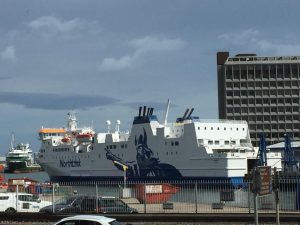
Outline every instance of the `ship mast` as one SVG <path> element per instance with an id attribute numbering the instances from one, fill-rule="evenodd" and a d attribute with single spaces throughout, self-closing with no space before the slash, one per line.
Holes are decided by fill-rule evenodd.
<path id="1" fill-rule="evenodd" d="M 11 146 L 10 150 L 11 152 L 14 148 L 14 132 L 12 132 L 11 135 Z"/>
<path id="2" fill-rule="evenodd" d="M 76 112 L 72 111 L 67 114 L 69 116 L 68 119 L 68 129 L 71 131 L 77 130 L 77 123 L 76 114 L 75 116 Z"/>
<path id="3" fill-rule="evenodd" d="M 170 101 L 168 98 L 166 109 L 164 121 L 164 125 L 167 125 L 167 121 L 169 110 L 170 105 Z"/>

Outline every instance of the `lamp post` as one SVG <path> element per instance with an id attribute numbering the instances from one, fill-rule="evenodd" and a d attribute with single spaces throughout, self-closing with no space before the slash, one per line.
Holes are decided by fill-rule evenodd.
<path id="1" fill-rule="evenodd" d="M 113 163 L 118 165 L 122 167 L 123 169 L 124 174 L 123 172 L 124 179 L 124 188 L 126 188 L 126 172 L 128 168 L 129 167 L 124 164 L 117 161 L 113 161 Z"/>

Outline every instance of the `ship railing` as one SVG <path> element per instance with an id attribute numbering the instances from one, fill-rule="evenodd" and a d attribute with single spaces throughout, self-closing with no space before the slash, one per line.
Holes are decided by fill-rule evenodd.
<path id="1" fill-rule="evenodd" d="M 69 182 L 63 182 L 58 184 L 52 183 L 34 190 L 41 200 L 48 202 L 69 202 L 73 199 L 87 199 L 85 205 L 82 203 L 80 210 L 76 207 L 70 207 L 68 212 L 59 211 L 55 211 L 55 207 L 48 207 L 56 213 L 89 213 L 101 212 L 105 205 L 99 205 L 92 208 L 90 204 L 97 199 L 101 200 L 106 199 L 106 204 L 110 204 L 107 213 L 198 213 L 253 213 L 254 207 L 253 199 L 254 198 L 252 181 L 245 177 L 236 177 L 238 178 L 224 179 L 210 178 L 199 180 L 178 180 L 134 181 L 126 180 L 125 185 L 123 180 L 109 181 Z M 300 199 L 299 192 L 300 185 L 298 177 L 287 177 L 281 176 L 279 183 L 279 189 L 280 209 L 281 213 L 289 213 L 300 212 Z M 258 198 L 258 209 L 260 213 L 275 213 L 276 205 L 274 191 L 269 194 Z M 123 207 L 118 207 L 123 204 Z"/>
<path id="2" fill-rule="evenodd" d="M 198 121 L 202 123 L 225 123 L 240 124 L 247 124 L 247 121 L 243 120 L 233 120 L 217 119 L 199 119 Z"/>

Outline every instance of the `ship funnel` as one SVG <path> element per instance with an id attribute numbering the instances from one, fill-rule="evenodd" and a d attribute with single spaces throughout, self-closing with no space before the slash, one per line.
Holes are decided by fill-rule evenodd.
<path id="1" fill-rule="evenodd" d="M 192 112 L 193 114 L 194 108 L 192 108 L 186 118 L 186 119 L 190 119 Z"/>
<path id="2" fill-rule="evenodd" d="M 152 109 L 148 108 L 147 111 L 147 116 L 151 115 L 150 114 L 150 110 Z"/>
<path id="3" fill-rule="evenodd" d="M 144 106 L 143 111 L 143 117 L 147 116 L 146 115 L 146 108 L 147 110 L 146 106 Z"/>
<path id="4" fill-rule="evenodd" d="M 140 105 L 139 110 L 139 118 L 141 116 L 142 108 Z"/>
<path id="5" fill-rule="evenodd" d="M 153 114 L 153 112 L 154 108 L 151 108 L 150 111 L 150 116 L 154 115 Z"/>
<path id="6" fill-rule="evenodd" d="M 187 115 L 189 111 L 189 108 L 187 108 L 182 118 L 182 120 L 185 120 Z"/>

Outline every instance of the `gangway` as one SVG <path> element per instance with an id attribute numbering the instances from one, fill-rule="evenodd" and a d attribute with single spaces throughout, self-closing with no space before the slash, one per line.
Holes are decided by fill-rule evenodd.
<path id="1" fill-rule="evenodd" d="M 284 172 L 287 173 L 294 172 L 298 172 L 299 170 L 299 165 L 298 161 L 295 160 L 295 157 L 293 148 L 291 146 L 291 140 L 288 134 L 285 134 L 285 140 L 284 157 L 284 162 L 283 160 L 284 166 Z"/>
<path id="2" fill-rule="evenodd" d="M 266 143 L 264 134 L 262 133 L 260 136 L 259 150 L 258 155 L 259 160 L 258 161 L 258 166 L 267 166 L 267 164 Z"/>

